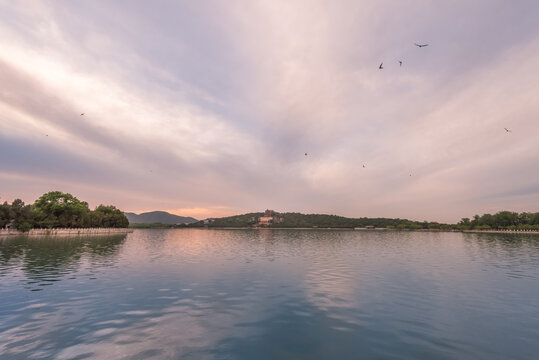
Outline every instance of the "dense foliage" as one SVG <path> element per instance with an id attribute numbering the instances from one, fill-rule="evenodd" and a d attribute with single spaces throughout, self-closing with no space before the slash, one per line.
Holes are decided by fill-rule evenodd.
<path id="1" fill-rule="evenodd" d="M 539 213 L 532 213 L 524 212 L 520 213 L 507 211 L 501 211 L 493 215 L 491 214 L 475 215 L 471 221 L 469 218 L 464 218 L 457 224 L 460 229 L 465 229 L 487 230 L 492 229 L 496 230 L 500 229 L 515 230 L 539 230 Z"/>
<path id="2" fill-rule="evenodd" d="M 408 220 L 383 218 L 348 218 L 334 215 L 318 214 L 285 213 L 284 213 L 282 216 L 282 222 L 272 226 L 287 227 L 310 227 L 315 226 L 322 227 L 345 228 L 372 226 L 378 227 L 397 226 L 406 223 Z"/>
<path id="3" fill-rule="evenodd" d="M 334 228 L 349 228 L 370 226 L 379 227 L 406 229 L 419 229 L 428 228 L 432 229 L 449 228 L 449 225 L 447 225 L 431 222 L 416 222 L 403 219 L 381 218 L 348 218 L 334 215 L 316 214 L 286 213 L 276 213 L 276 216 L 282 221 L 268 226 L 270 227 L 291 228 L 310 228 L 314 227 L 325 228 L 329 227 Z M 204 226 L 213 227 L 246 227 L 256 225 L 263 213 L 259 212 L 214 219 L 205 222 L 201 221 L 187 225 L 190 227 L 200 227 Z"/>
<path id="4" fill-rule="evenodd" d="M 257 221 L 259 217 L 263 216 L 263 213 L 249 213 L 235 216 L 220 218 L 213 219 L 209 225 L 213 227 L 238 227 L 253 226 Z M 199 224 L 203 222 L 199 222 L 195 224 Z"/>
<path id="5" fill-rule="evenodd" d="M 396 218 L 348 218 L 334 215 L 289 213 L 275 213 L 281 221 L 268 226 L 268 227 L 291 228 L 352 228 L 372 226 L 378 228 L 400 229 L 421 230 L 419 229 L 443 230 L 539 230 L 539 213 L 521 213 L 502 211 L 493 215 L 485 213 L 483 216 L 475 215 L 473 219 L 464 218 L 457 224 L 446 224 L 435 222 L 422 222 Z M 243 227 L 256 226 L 259 218 L 265 214 L 259 212 L 207 220 L 187 225 L 189 227 Z"/>
<path id="6" fill-rule="evenodd" d="M 11 204 L 4 202 L 0 207 L 0 229 L 11 223 L 14 228 L 23 231 L 27 231 L 33 228 L 84 228 L 107 227 L 123 228 L 128 226 L 129 223 L 123 212 L 113 206 L 100 205 L 93 210 L 90 210 L 87 202 L 81 201 L 71 194 L 54 191 L 43 195 L 31 205 L 25 205 L 23 201 L 19 199 L 14 200 Z"/>

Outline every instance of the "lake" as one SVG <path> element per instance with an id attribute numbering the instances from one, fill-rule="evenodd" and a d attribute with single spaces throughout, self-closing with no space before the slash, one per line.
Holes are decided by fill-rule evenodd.
<path id="1" fill-rule="evenodd" d="M 534 359 L 539 353 L 539 236 L 520 234 L 483 234 L 362 231 L 152 229 L 112 237 L 0 238 L 0 359 L 428 359 Z"/>

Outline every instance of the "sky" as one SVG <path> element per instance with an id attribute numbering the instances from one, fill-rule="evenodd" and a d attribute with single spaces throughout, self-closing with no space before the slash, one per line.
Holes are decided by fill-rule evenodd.
<path id="1" fill-rule="evenodd" d="M 271 209 L 282 212 L 325 213 L 353 217 L 393 217 L 453 223 L 464 217 L 503 210 L 539 212 L 539 2 L 533 0 L 387 1 L 326 1 L 320 0 L 202 1 L 18 1 L 0 0 L 0 202 L 21 198 L 28 204 L 50 190 L 69 192 L 93 206 L 110 203 L 125 211 L 139 212 L 160 210 L 200 219 Z M 414 43 L 430 44 L 419 49 Z"/>

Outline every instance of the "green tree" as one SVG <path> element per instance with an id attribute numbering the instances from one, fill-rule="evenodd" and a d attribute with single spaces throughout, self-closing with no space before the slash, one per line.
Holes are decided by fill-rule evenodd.
<path id="1" fill-rule="evenodd" d="M 480 225 L 479 224 L 481 217 L 478 215 L 474 215 L 473 220 L 471 220 L 470 224 L 471 228 L 475 228 Z"/>
<path id="2" fill-rule="evenodd" d="M 483 214 L 479 219 L 479 226 L 488 226 L 491 228 L 496 228 L 499 226 L 496 224 L 496 220 L 493 215 L 489 214 Z"/>
<path id="3" fill-rule="evenodd" d="M 122 228 L 128 227 L 129 223 L 127 218 L 122 211 L 111 205 L 110 206 L 100 205 L 93 211 L 93 221 L 98 224 L 97 226 L 105 227 L 109 227 Z"/>
<path id="4" fill-rule="evenodd" d="M 4 202 L 0 207 L 0 228 L 3 228 L 8 224 L 14 219 L 14 214 L 13 214 L 11 205 L 6 202 Z"/>
<path id="5" fill-rule="evenodd" d="M 50 228 L 54 227 L 69 228 L 67 227 L 75 228 L 85 226 L 84 222 L 88 217 L 89 209 L 87 203 L 79 200 L 71 194 L 65 193 L 58 191 L 52 191 L 41 196 L 34 204 L 34 208 L 36 212 L 37 221 L 40 226 Z"/>
<path id="6" fill-rule="evenodd" d="M 12 202 L 11 207 L 11 212 L 14 221 L 13 226 L 17 229 L 25 232 L 29 230 L 34 227 L 34 215 L 33 210 L 31 205 L 26 205 L 21 199 L 17 199 Z"/>
<path id="7" fill-rule="evenodd" d="M 518 215 L 518 222 L 523 225 L 526 224 L 531 224 L 532 216 L 532 214 L 526 212 L 522 212 L 522 213 Z"/>
<path id="8" fill-rule="evenodd" d="M 512 226 L 516 226 L 518 223 L 518 213 L 514 212 L 506 211 L 500 211 L 494 215 L 494 219 L 496 227 L 498 228 L 503 227 L 501 228 L 506 228 Z"/>
<path id="9" fill-rule="evenodd" d="M 462 218 L 460 222 L 457 224 L 457 228 L 461 229 L 462 230 L 467 230 L 471 228 L 471 222 L 469 218 Z"/>

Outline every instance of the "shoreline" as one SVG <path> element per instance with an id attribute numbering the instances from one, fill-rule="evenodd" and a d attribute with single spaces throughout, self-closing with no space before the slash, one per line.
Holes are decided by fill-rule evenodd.
<path id="1" fill-rule="evenodd" d="M 472 233 L 485 233 L 508 234 L 539 234 L 539 230 L 462 230 L 450 229 L 446 230 L 440 229 L 403 229 L 381 228 L 330 228 L 322 227 L 318 228 L 306 227 L 291 228 L 285 227 L 194 227 L 185 229 L 215 230 L 322 230 L 326 231 L 330 230 L 351 231 L 384 231 L 407 232 L 449 232 Z M 175 228 L 179 230 L 183 228 Z"/>
<path id="2" fill-rule="evenodd" d="M 66 229 L 60 228 L 56 229 L 32 229 L 27 232 L 22 232 L 18 230 L 0 230 L 0 238 L 4 237 L 19 236 L 74 236 L 97 235 L 122 234 L 132 233 L 134 229 L 126 228 L 72 228 Z"/>
<path id="3" fill-rule="evenodd" d="M 325 231 L 363 231 L 370 232 L 381 231 L 404 232 L 450 232 L 496 234 L 539 234 L 539 230 L 461 230 L 423 229 L 405 229 L 383 228 L 350 228 L 306 227 L 289 228 L 287 227 L 194 227 L 190 228 L 174 228 L 178 229 L 221 230 L 280 230 Z M 8 230 L 0 229 L 0 238 L 16 236 L 78 236 L 99 235 L 122 234 L 132 233 L 135 230 L 152 230 L 152 228 L 144 228 L 140 229 L 132 228 L 74 228 L 70 229 L 60 228 L 54 229 L 32 229 L 27 232 L 23 232 L 16 230 Z M 159 230 L 164 228 L 155 228 Z"/>
<path id="4" fill-rule="evenodd" d="M 539 230 L 463 230 L 460 232 L 469 233 L 494 233 L 513 234 L 539 234 Z"/>

